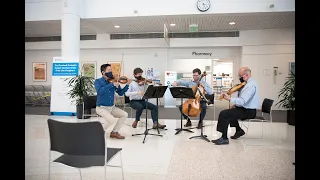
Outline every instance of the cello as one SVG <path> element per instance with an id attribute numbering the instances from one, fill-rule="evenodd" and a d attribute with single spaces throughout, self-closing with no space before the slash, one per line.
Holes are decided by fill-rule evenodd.
<path id="1" fill-rule="evenodd" d="M 200 103 L 201 98 L 208 102 L 204 95 L 205 93 L 204 87 L 201 84 L 200 86 L 200 81 L 201 81 L 203 77 L 207 75 L 205 71 L 204 71 L 200 78 L 198 83 L 197 84 L 197 85 L 192 87 L 193 92 L 195 95 L 195 99 L 190 99 L 186 100 L 182 106 L 182 112 L 186 115 L 190 117 L 196 117 L 200 115 L 202 108 L 201 104 Z"/>

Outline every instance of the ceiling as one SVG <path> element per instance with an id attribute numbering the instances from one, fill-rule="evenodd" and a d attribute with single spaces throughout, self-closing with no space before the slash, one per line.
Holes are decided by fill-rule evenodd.
<path id="1" fill-rule="evenodd" d="M 273 13 L 253 13 L 231 14 L 212 14 L 190 15 L 159 16 L 128 17 L 110 18 L 88 19 L 81 19 L 81 35 L 90 34 L 101 34 L 105 33 L 109 34 L 116 33 L 135 33 L 158 32 L 164 32 L 164 24 L 166 24 L 169 32 L 189 32 L 189 24 L 198 24 L 198 32 L 219 31 L 248 30 L 271 29 L 295 28 L 295 12 L 275 12 Z M 40 36 L 61 36 L 61 20 L 56 21 L 31 21 L 25 22 L 25 37 Z M 229 22 L 235 22 L 235 25 L 229 25 Z M 169 25 L 173 23 L 177 25 L 173 27 Z M 119 28 L 114 28 L 115 24 L 121 27 Z"/>

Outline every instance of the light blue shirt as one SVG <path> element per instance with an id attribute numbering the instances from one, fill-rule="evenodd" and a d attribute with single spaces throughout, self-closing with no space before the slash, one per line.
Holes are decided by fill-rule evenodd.
<path id="1" fill-rule="evenodd" d="M 252 77 L 250 78 L 249 78 L 245 86 L 239 91 L 238 96 L 237 98 L 231 98 L 230 101 L 231 103 L 236 105 L 238 107 L 243 107 L 247 109 L 258 109 L 260 104 L 260 102 L 258 92 L 258 88 L 257 84 Z"/>
<path id="2" fill-rule="evenodd" d="M 186 81 L 180 80 L 178 81 L 177 82 L 178 86 L 185 86 L 191 88 L 194 86 L 197 86 L 197 83 L 192 80 L 193 81 Z M 204 85 L 204 88 L 206 92 L 206 94 L 211 95 L 213 94 L 213 92 L 209 85 L 205 80 L 201 80 L 200 83 Z"/>
<path id="3" fill-rule="evenodd" d="M 139 85 L 137 82 L 133 81 L 132 81 L 129 86 L 128 90 L 125 93 L 125 95 L 129 97 L 130 100 L 141 100 L 143 96 L 137 93 L 140 92 L 145 92 L 146 88 L 147 90 L 148 85 Z"/>

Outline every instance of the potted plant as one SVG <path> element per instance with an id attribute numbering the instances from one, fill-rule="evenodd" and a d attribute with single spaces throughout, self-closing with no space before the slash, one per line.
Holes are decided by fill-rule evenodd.
<path id="1" fill-rule="evenodd" d="M 90 96 L 94 95 L 95 90 L 94 87 L 94 78 L 85 76 L 82 75 L 82 72 L 80 72 L 79 75 L 66 79 L 67 81 L 68 79 L 68 87 L 70 87 L 71 88 L 68 93 L 69 97 L 71 98 L 73 103 L 75 102 L 76 108 L 77 119 L 82 119 L 83 111 L 83 97 L 86 96 Z M 88 110 L 84 113 L 86 114 L 90 114 L 92 110 Z M 83 117 L 86 119 L 90 117 Z"/>
<path id="2" fill-rule="evenodd" d="M 280 105 L 278 106 L 287 109 L 287 123 L 290 125 L 295 125 L 295 75 L 294 73 L 290 71 L 290 74 L 288 78 L 287 76 L 286 82 L 285 82 L 283 87 L 280 91 L 278 95 L 278 98 L 280 98 L 280 101 L 275 105 Z"/>

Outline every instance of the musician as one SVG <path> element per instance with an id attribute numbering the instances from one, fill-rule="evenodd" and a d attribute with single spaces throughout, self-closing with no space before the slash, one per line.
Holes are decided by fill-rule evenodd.
<path id="1" fill-rule="evenodd" d="M 185 86 L 191 88 L 193 87 L 191 86 L 197 86 L 197 84 L 199 81 L 201 77 L 201 70 L 197 68 L 193 70 L 193 81 L 186 81 L 180 80 L 173 83 L 172 86 Z M 200 102 L 201 106 L 202 104 L 202 109 L 200 115 L 200 120 L 198 124 L 197 128 L 200 129 L 203 123 L 202 123 L 204 118 L 206 114 L 206 110 L 207 106 L 206 101 L 202 100 Z M 212 90 L 206 81 L 202 79 L 200 83 L 204 88 L 204 89 L 206 92 L 206 94 L 211 95 L 213 94 Z M 192 126 L 192 124 L 190 118 L 182 112 L 182 107 L 180 104 L 179 109 L 185 119 L 187 119 L 187 123 L 184 125 L 185 127 Z"/>
<path id="2" fill-rule="evenodd" d="M 136 113 L 135 120 L 132 125 L 133 128 L 136 128 L 142 114 L 143 110 L 147 108 L 147 109 L 151 110 L 151 115 L 153 122 L 153 129 L 156 129 L 157 127 L 162 129 L 166 127 L 166 125 L 162 125 L 158 123 L 158 110 L 157 106 L 152 103 L 148 102 L 143 99 L 142 98 L 146 89 L 147 89 L 147 86 L 144 81 L 138 82 L 138 81 L 142 79 L 142 75 L 143 71 L 142 69 L 137 67 L 133 71 L 134 79 L 135 80 L 130 83 L 129 88 L 127 92 L 125 92 L 125 95 L 129 97 L 130 101 L 130 107 L 131 107 L 136 110 Z"/>
<path id="3" fill-rule="evenodd" d="M 244 135 L 246 133 L 240 128 L 238 120 L 240 119 L 244 120 L 245 119 L 255 118 L 256 114 L 256 110 L 259 105 L 258 86 L 254 79 L 251 76 L 251 70 L 247 67 L 243 67 L 239 69 L 238 75 L 240 82 L 246 82 L 245 86 L 239 91 L 237 98 L 229 98 L 227 94 L 223 94 L 223 98 L 233 104 L 232 108 L 228 109 L 222 110 L 219 115 L 217 127 L 217 131 L 221 132 L 222 136 L 218 139 L 210 141 L 216 144 L 216 145 L 229 144 L 229 141 L 227 135 L 228 130 L 228 126 L 236 128 L 236 132 L 230 139 L 236 139 Z"/>
<path id="4" fill-rule="evenodd" d="M 110 135 L 111 138 L 122 139 L 126 138 L 125 137 L 119 134 L 119 131 L 127 117 L 128 117 L 128 113 L 119 108 L 115 107 L 114 102 L 114 96 L 116 91 L 121 97 L 128 89 L 128 84 L 132 82 L 129 79 L 126 86 L 122 89 L 118 82 L 109 82 L 108 80 L 112 78 L 113 78 L 111 66 L 110 64 L 103 64 L 100 69 L 101 71 L 102 77 L 97 79 L 96 79 L 94 83 L 97 94 L 96 111 L 100 116 L 102 116 L 105 121 L 104 129 L 106 130 L 113 122 L 115 118 L 119 118 L 116 123 Z"/>

